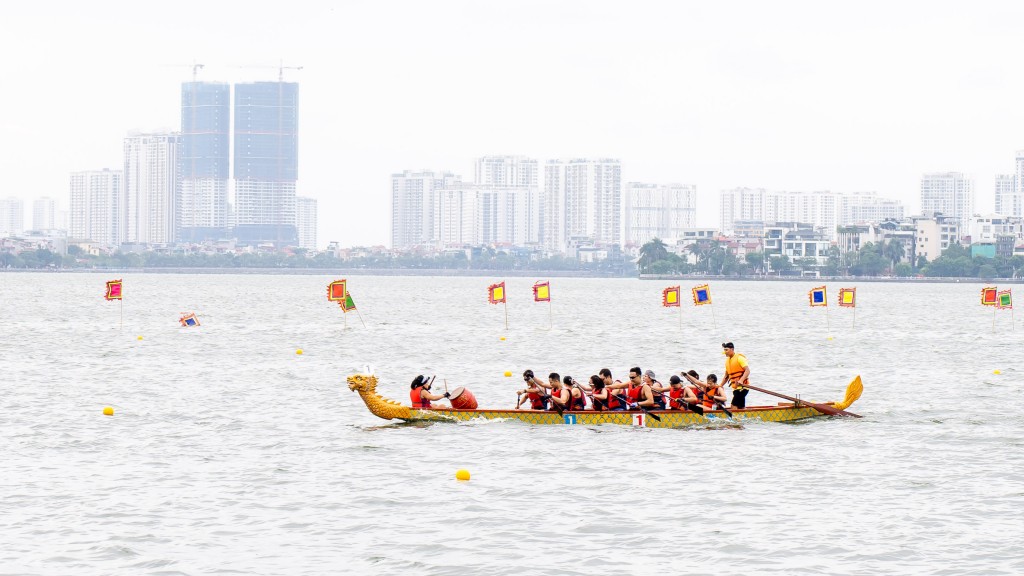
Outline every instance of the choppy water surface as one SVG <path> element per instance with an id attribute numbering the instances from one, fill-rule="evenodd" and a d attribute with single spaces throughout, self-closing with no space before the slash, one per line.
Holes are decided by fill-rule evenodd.
<path id="1" fill-rule="evenodd" d="M 714 306 L 679 310 L 660 307 L 661 281 L 553 279 L 552 330 L 547 305 L 531 302 L 530 279 L 508 280 L 510 328 L 504 331 L 504 310 L 486 303 L 487 278 L 350 278 L 350 287 L 368 327 L 325 300 L 326 276 L 126 275 L 122 330 L 118 304 L 101 298 L 107 274 L 0 274 L 0 375 L 3 385 L 0 401 L 0 574 L 438 574 L 823 573 L 1021 574 L 1024 570 L 1022 351 L 1024 323 L 1004 313 L 979 306 L 979 284 L 860 284 L 855 328 L 851 310 L 833 306 L 840 283 L 829 283 L 829 312 L 806 305 L 810 283 L 713 282 Z M 528 425 L 502 422 L 418 426 L 389 423 L 372 416 L 343 380 L 369 363 L 381 379 L 379 392 L 405 402 L 411 377 L 421 372 L 473 390 L 482 407 L 511 407 L 521 379 L 501 377 L 505 370 L 570 373 L 580 380 L 607 365 L 618 378 L 632 365 L 654 369 L 663 379 L 678 369 L 722 372 L 721 341 L 729 339 L 752 361 L 753 384 L 815 400 L 838 399 L 852 376 L 863 375 L 865 395 L 849 409 L 866 418 L 679 430 Z M 184 330 L 176 321 L 186 311 L 196 311 L 203 326 Z M 751 392 L 748 404 L 774 403 L 777 399 Z M 453 480 L 458 468 L 471 470 L 471 482 Z"/>

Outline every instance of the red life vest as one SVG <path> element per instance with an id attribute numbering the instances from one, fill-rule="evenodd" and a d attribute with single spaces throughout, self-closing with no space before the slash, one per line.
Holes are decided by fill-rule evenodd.
<path id="1" fill-rule="evenodd" d="M 674 409 L 682 409 L 683 405 L 682 399 L 684 394 L 684 388 L 680 388 L 678 389 L 670 389 L 669 394 L 670 400 L 670 407 Z"/>
<path id="2" fill-rule="evenodd" d="M 430 401 L 422 397 L 421 393 L 424 389 L 422 387 L 418 387 L 410 391 L 410 396 L 412 407 L 417 409 L 424 408 L 430 408 L 431 405 Z"/>
<path id="3" fill-rule="evenodd" d="M 608 395 L 606 400 L 607 404 L 607 410 L 613 410 L 618 409 L 622 404 L 621 400 L 616 396 L 617 390 L 611 390 L 606 387 L 605 389 Z"/>
<path id="4" fill-rule="evenodd" d="M 536 410 L 544 410 L 544 399 L 542 395 L 538 393 L 530 392 L 528 396 L 530 403 L 531 409 Z"/>
<path id="5" fill-rule="evenodd" d="M 638 403 L 640 400 L 639 396 L 642 389 L 643 388 L 639 386 L 635 387 L 631 385 L 626 389 L 626 395 L 630 402 L 634 403 Z"/>
<path id="6" fill-rule="evenodd" d="M 580 393 L 578 397 L 571 396 L 570 403 L 570 410 L 585 410 L 586 405 L 586 401 L 585 396 L 581 390 L 579 390 Z M 570 395 L 572 394 L 572 390 L 570 390 Z"/>
<path id="7" fill-rule="evenodd" d="M 572 398 L 570 392 L 564 388 L 556 390 L 552 389 L 551 394 L 551 410 L 556 410 L 560 407 L 562 410 L 571 409 L 571 402 Z M 569 405 L 564 405 L 555 399 L 562 399 L 562 392 L 569 392 Z"/>

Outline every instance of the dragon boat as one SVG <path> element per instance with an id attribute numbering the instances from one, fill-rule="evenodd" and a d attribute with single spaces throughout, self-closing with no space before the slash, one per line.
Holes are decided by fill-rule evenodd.
<path id="1" fill-rule="evenodd" d="M 594 425 L 607 424 L 663 428 L 681 428 L 725 420 L 760 420 L 770 422 L 788 422 L 812 418 L 829 416 L 829 412 L 841 411 L 853 404 L 864 389 L 859 375 L 848 384 L 843 401 L 824 403 L 782 402 L 776 405 L 728 409 L 730 415 L 721 409 L 705 410 L 702 415 L 695 412 L 675 410 L 619 411 L 564 411 L 560 413 L 554 411 L 525 409 L 465 409 L 434 407 L 427 409 L 414 408 L 386 398 L 377 393 L 377 377 L 369 374 L 355 374 L 347 378 L 349 389 L 358 393 L 372 414 L 387 420 L 396 419 L 408 422 L 455 422 L 479 419 L 494 420 L 516 420 L 533 424 Z M 819 408 L 832 409 L 827 412 Z"/>

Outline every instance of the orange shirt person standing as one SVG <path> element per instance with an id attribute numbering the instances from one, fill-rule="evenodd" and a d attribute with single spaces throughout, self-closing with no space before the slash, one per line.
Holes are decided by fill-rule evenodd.
<path id="1" fill-rule="evenodd" d="M 750 368 L 744 355 L 736 353 L 732 342 L 727 342 L 722 344 L 723 352 L 726 356 L 725 377 L 722 384 L 730 386 L 733 390 L 731 405 L 736 408 L 741 409 L 745 407 L 745 400 L 749 390 L 742 385 L 749 383 L 748 380 L 750 373 Z"/>

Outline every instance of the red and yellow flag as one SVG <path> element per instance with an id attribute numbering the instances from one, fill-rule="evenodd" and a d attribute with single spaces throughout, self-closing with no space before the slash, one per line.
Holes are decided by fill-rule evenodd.
<path id="1" fill-rule="evenodd" d="M 332 281 L 327 287 L 327 300 L 334 302 L 341 302 L 345 300 L 347 293 L 346 280 L 344 279 Z"/>
<path id="2" fill-rule="evenodd" d="M 998 300 L 997 291 L 997 287 L 986 287 L 981 290 L 981 304 L 988 306 L 993 306 L 997 305 Z"/>
<path id="3" fill-rule="evenodd" d="M 663 307 L 680 307 L 680 286 L 676 286 L 663 289 Z"/>
<path id="4" fill-rule="evenodd" d="M 106 281 L 106 289 L 105 300 L 122 300 L 122 281 L 121 279 Z"/>
<path id="5" fill-rule="evenodd" d="M 549 282 L 538 282 L 533 285 L 533 291 L 535 302 L 539 302 L 550 301 L 550 289 Z"/>
<path id="6" fill-rule="evenodd" d="M 506 301 L 505 286 L 505 282 L 503 281 L 499 283 L 490 285 L 488 288 L 488 298 L 490 304 L 505 303 Z"/>

